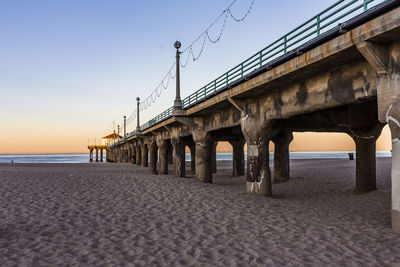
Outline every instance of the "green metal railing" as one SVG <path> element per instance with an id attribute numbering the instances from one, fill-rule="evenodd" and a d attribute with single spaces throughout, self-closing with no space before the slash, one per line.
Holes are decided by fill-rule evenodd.
<path id="1" fill-rule="evenodd" d="M 358 15 L 387 0 L 340 0 L 329 7 L 286 34 L 225 73 L 182 100 L 182 104 L 184 109 L 195 104 L 211 95 L 215 94 L 222 89 L 234 82 L 242 78 L 246 75 L 266 65 L 292 51 L 294 51 L 304 44 L 316 38 L 337 26 L 341 23 L 357 16 Z M 142 131 L 172 116 L 173 106 L 166 110 L 141 126 Z"/>

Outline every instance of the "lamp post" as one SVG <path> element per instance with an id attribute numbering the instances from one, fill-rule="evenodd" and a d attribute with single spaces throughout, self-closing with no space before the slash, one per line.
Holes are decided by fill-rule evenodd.
<path id="1" fill-rule="evenodd" d="M 124 139 L 126 139 L 126 116 L 124 116 Z"/>
<path id="2" fill-rule="evenodd" d="M 179 48 L 181 47 L 181 43 L 178 41 L 177 40 L 174 44 L 174 46 L 176 49 L 176 97 L 174 101 L 174 110 L 182 110 L 182 102 L 180 96 L 180 53 Z"/>
<path id="3" fill-rule="evenodd" d="M 140 132 L 139 116 L 139 111 L 140 101 L 139 103 L 140 99 L 139 97 L 136 98 L 137 102 L 137 123 L 136 132 Z"/>

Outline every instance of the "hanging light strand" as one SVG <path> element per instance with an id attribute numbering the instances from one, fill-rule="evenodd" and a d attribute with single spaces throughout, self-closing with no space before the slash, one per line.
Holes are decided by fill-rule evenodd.
<path id="1" fill-rule="evenodd" d="M 233 21 L 237 22 L 241 22 L 245 20 L 251 12 L 254 6 L 255 0 L 252 0 L 248 9 L 244 15 L 240 18 L 235 17 L 232 12 L 231 8 L 238 0 L 233 0 L 221 13 L 193 42 L 183 50 L 182 49 L 181 55 L 187 53 L 185 63 L 182 61 L 180 61 L 180 67 L 185 68 L 188 64 L 190 56 L 193 62 L 198 60 L 203 53 L 205 45 L 207 39 L 210 43 L 215 44 L 220 41 L 226 27 L 228 15 Z M 175 61 L 161 81 L 149 96 L 139 104 L 139 110 L 142 111 L 146 109 L 152 105 L 161 95 L 163 90 L 165 90 L 169 87 L 170 79 L 175 79 L 177 74 L 172 72 L 176 64 Z M 221 18 L 223 18 L 223 22 L 220 30 L 216 39 L 211 38 L 210 34 L 210 30 L 219 22 Z M 136 110 L 127 118 L 126 125 L 131 124 L 137 116 L 137 112 Z M 199 51 L 196 56 L 194 50 L 194 45 L 202 39 L 202 43 Z"/>

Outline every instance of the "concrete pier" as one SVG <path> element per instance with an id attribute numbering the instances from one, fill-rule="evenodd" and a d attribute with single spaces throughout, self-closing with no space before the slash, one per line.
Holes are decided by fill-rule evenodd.
<path id="1" fill-rule="evenodd" d="M 275 146 L 274 155 L 274 183 L 280 183 L 285 182 L 289 180 L 290 172 L 289 146 L 291 141 L 293 140 L 293 136 L 292 132 L 286 132 L 281 132 L 277 135 L 272 138 Z"/>
<path id="2" fill-rule="evenodd" d="M 232 176 L 241 176 L 245 173 L 243 145 L 247 143 L 246 192 L 269 196 L 273 194 L 268 148 L 271 141 L 275 144 L 274 171 L 274 183 L 281 183 L 289 180 L 290 174 L 289 145 L 293 138 L 293 132 L 332 132 L 345 133 L 353 137 L 356 147 L 355 193 L 365 193 L 376 189 L 376 140 L 379 136 L 384 125 L 389 124 L 392 135 L 392 229 L 400 230 L 400 41 L 400 7 L 397 6 L 352 28 L 344 29 L 334 37 L 304 50 L 294 51 L 283 61 L 278 64 L 259 69 L 236 83 L 226 87 L 198 103 L 176 111 L 172 115 L 132 136 L 115 146 L 110 147 L 110 160 L 121 162 L 119 149 L 126 143 L 132 143 L 137 164 L 147 168 L 148 148 L 150 153 L 150 173 L 156 173 L 158 164 L 158 174 L 168 174 L 168 164 L 174 163 L 174 176 L 185 177 L 185 146 L 189 147 L 191 155 L 191 171 L 195 170 L 196 177 L 200 182 L 212 183 L 213 175 L 216 171 L 216 145 L 218 141 L 228 141 L 233 147 L 233 157 Z M 156 135 L 156 141 L 148 143 Z"/>
<path id="3" fill-rule="evenodd" d="M 186 176 L 185 163 L 185 145 L 182 139 L 178 137 L 174 138 L 171 138 L 171 142 L 173 149 L 173 159 L 174 171 L 174 175 L 178 177 L 184 177 Z"/>
<path id="4" fill-rule="evenodd" d="M 244 175 L 245 168 L 244 153 L 244 148 L 245 140 L 244 138 L 242 139 L 229 141 L 232 147 L 233 151 L 233 156 L 232 160 L 233 164 L 232 169 L 232 176 L 240 176 Z"/>

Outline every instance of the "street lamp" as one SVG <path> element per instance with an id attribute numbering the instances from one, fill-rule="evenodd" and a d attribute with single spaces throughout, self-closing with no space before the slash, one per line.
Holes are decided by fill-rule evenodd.
<path id="1" fill-rule="evenodd" d="M 139 116 L 139 111 L 140 101 L 139 103 L 140 99 L 139 97 L 136 98 L 137 104 L 137 123 L 136 132 L 140 132 Z"/>
<path id="2" fill-rule="evenodd" d="M 181 47 L 181 43 L 178 41 L 177 40 L 174 44 L 174 46 L 176 49 L 176 97 L 174 103 L 174 110 L 182 110 L 182 102 L 180 96 L 180 53 L 179 48 Z"/>
<path id="3" fill-rule="evenodd" d="M 126 116 L 124 116 L 124 139 L 126 139 Z"/>

